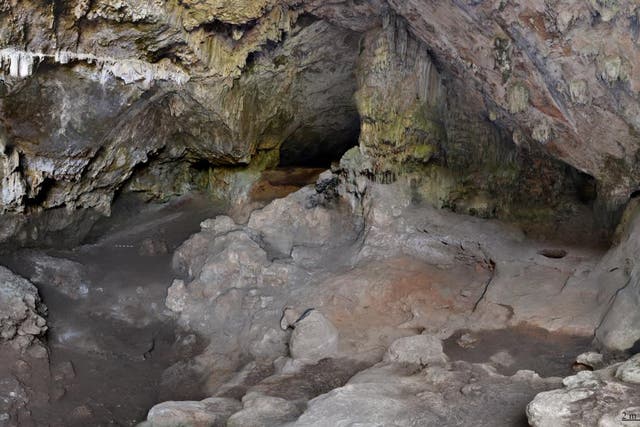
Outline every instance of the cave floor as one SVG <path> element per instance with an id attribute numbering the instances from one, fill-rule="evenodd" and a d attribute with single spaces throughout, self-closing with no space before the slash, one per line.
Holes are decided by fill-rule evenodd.
<path id="1" fill-rule="evenodd" d="M 164 400 L 200 400 L 210 395 L 196 382 L 183 388 L 163 387 L 163 372 L 178 360 L 191 358 L 204 348 L 198 337 L 182 331 L 164 305 L 168 287 L 176 276 L 172 267 L 172 252 L 192 234 L 198 232 L 201 220 L 219 215 L 225 208 L 199 196 L 191 196 L 163 205 L 144 206 L 134 200 L 124 200 L 109 221 L 101 224 L 91 242 L 70 251 L 50 250 L 25 250 L 0 258 L 0 262 L 37 284 L 49 312 L 49 363 L 2 350 L 1 379 L 17 379 L 26 391 L 20 425 L 80 426 L 133 425 L 144 420 L 148 409 Z M 451 361 L 489 364 L 501 375 L 510 376 L 523 369 L 534 370 L 543 377 L 570 375 L 575 356 L 592 348 L 593 321 L 579 317 L 590 306 L 592 290 L 572 284 L 572 279 L 593 267 L 601 253 L 596 250 L 554 244 L 551 250 L 542 242 L 529 241 L 495 223 L 415 207 L 405 211 L 403 220 L 414 225 L 410 235 L 442 242 L 447 247 L 456 241 L 460 246 L 453 265 L 430 264 L 413 256 L 392 256 L 381 261 L 375 254 L 386 233 L 397 233 L 393 230 L 368 232 L 371 244 L 359 242 L 359 261 L 349 267 L 333 268 L 320 284 L 327 288 L 317 292 L 337 294 L 353 292 L 353 284 L 362 278 L 362 286 L 372 286 L 377 290 L 367 296 L 367 303 L 325 305 L 326 312 L 343 335 L 342 356 L 351 357 L 372 367 L 393 339 L 425 331 L 425 322 L 438 329 L 438 322 L 450 323 L 453 329 L 445 332 L 444 349 Z M 471 241 L 458 238 L 468 231 L 483 244 L 484 261 L 480 262 Z M 523 425 L 521 401 L 512 405 L 508 425 Z M 355 355 L 372 342 L 378 348 L 371 354 Z M 311 302 L 315 297 L 302 296 L 306 288 L 299 289 L 298 302 Z M 33 366 L 28 374 L 18 368 L 25 361 Z M 539 389 L 531 388 L 522 399 L 532 397 Z M 554 312 L 564 311 L 565 318 L 549 316 Z M 586 300 L 573 305 L 576 294 Z M 399 240 L 408 241 L 408 236 L 400 234 Z M 466 309 L 466 313 L 449 313 Z M 504 394 L 502 404 L 510 397 Z"/>
<path id="2" fill-rule="evenodd" d="M 171 252 L 192 233 L 198 230 L 200 221 L 221 212 L 223 207 L 195 194 L 164 205 L 145 205 L 132 198 L 122 201 L 115 208 L 113 217 L 101 225 L 100 237 L 93 242 L 68 251 L 52 250 L 24 250 L 2 258 L 2 263 L 21 275 L 34 279 L 48 310 L 48 337 L 50 372 L 35 371 L 25 380 L 31 390 L 39 392 L 28 406 L 32 412 L 31 423 L 25 420 L 23 424 L 41 426 L 134 425 L 144 419 L 149 408 L 163 399 L 178 399 L 203 397 L 198 390 L 163 390 L 160 384 L 162 373 L 178 356 L 174 347 L 176 325 L 163 306 L 166 290 L 175 276 L 171 267 Z"/>

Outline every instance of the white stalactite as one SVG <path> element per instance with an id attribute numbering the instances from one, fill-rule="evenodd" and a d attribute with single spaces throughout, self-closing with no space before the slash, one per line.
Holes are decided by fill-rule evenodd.
<path id="1" fill-rule="evenodd" d="M 0 77 L 5 76 L 7 72 L 10 77 L 17 78 L 24 78 L 32 75 L 35 71 L 36 65 L 46 59 L 59 64 L 67 64 L 73 61 L 84 62 L 88 64 L 95 64 L 100 68 L 96 78 L 103 83 L 108 79 L 109 75 L 121 79 L 127 84 L 139 82 L 147 86 L 154 81 L 170 81 L 180 84 L 184 84 L 189 80 L 189 76 L 177 66 L 169 63 L 151 63 L 136 59 L 124 59 L 109 57 L 101 57 L 90 54 L 65 51 L 59 51 L 54 54 L 49 54 L 25 51 L 12 48 L 0 49 Z"/>

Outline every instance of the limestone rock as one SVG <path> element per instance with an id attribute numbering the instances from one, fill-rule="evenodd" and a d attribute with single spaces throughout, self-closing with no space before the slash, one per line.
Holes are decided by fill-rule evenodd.
<path id="1" fill-rule="evenodd" d="M 630 349 L 640 337 L 640 314 L 636 309 L 640 301 L 640 263 L 637 259 L 637 254 L 640 249 L 640 214 L 631 203 L 628 222 L 622 225 L 627 227 L 622 233 L 619 244 L 612 249 L 603 260 L 597 273 L 602 284 L 606 284 L 617 291 L 603 320 L 596 332 L 596 338 L 609 348 L 620 350 Z M 615 268 L 615 271 L 609 271 Z"/>
<path id="2" fill-rule="evenodd" d="M 310 310 L 294 323 L 294 329 L 289 344 L 291 355 L 294 359 L 312 363 L 314 363 L 322 359 L 336 356 L 338 351 L 339 333 L 335 326 L 318 310 Z"/>
<path id="3" fill-rule="evenodd" d="M 604 357 L 602 354 L 594 352 L 586 352 L 578 355 L 576 359 L 576 363 L 590 367 L 594 369 L 599 369 L 603 367 Z"/>
<path id="4" fill-rule="evenodd" d="M 527 415 L 530 424 L 535 427 L 568 426 L 577 425 L 626 425 L 625 421 L 632 419 L 637 413 L 640 406 L 640 392 L 635 381 L 634 367 L 637 368 L 637 362 L 633 358 L 621 365 L 609 367 L 599 371 L 583 371 L 572 377 L 568 377 L 563 380 L 565 388 L 539 393 L 527 407 Z"/>
<path id="5" fill-rule="evenodd" d="M 35 253 L 31 253 L 27 256 L 33 264 L 35 270 L 30 280 L 38 285 L 52 288 L 73 299 L 88 298 L 90 289 L 86 270 L 82 264 L 68 259 L 49 256 L 44 253 Z"/>
<path id="6" fill-rule="evenodd" d="M 234 193 L 233 184 L 220 178 L 228 165 L 232 171 L 257 171 L 277 164 L 278 149 L 283 144 L 296 155 L 325 156 L 333 150 L 343 151 L 357 136 L 357 111 L 351 98 L 356 89 L 353 74 L 357 62 L 358 36 L 353 31 L 319 19 L 297 24 L 301 9 L 278 4 L 248 5 L 249 15 L 239 12 L 237 4 L 192 2 L 188 5 L 125 2 L 64 8 L 56 19 L 51 11 L 36 5 L 19 4 L 13 11 L 38 28 L 46 27 L 52 18 L 61 23 L 55 51 L 45 40 L 53 35 L 46 30 L 18 43 L 21 24 L 5 22 L 5 13 L 0 19 L 9 45 L 0 50 L 0 73 L 8 79 L 2 91 L 18 83 L 27 89 L 3 92 L 0 111 L 10 131 L 4 132 L 0 165 L 2 188 L 1 211 L 22 213 L 26 204 L 34 207 L 13 229 L 2 230 L 1 239 L 33 239 L 32 226 L 47 235 L 71 226 L 56 209 L 78 218 L 77 208 L 95 210 L 94 215 L 108 214 L 114 193 L 124 188 L 162 199 L 194 189 L 213 188 L 228 197 Z M 102 23 L 86 33 L 93 41 L 82 43 L 79 29 L 69 30 L 79 19 Z M 138 34 L 146 46 L 132 44 L 129 31 Z M 113 41 L 111 49 L 94 42 L 104 37 Z M 216 172 L 199 169 L 198 165 L 216 164 Z M 164 56 L 164 50 L 176 52 L 177 61 Z M 73 231 L 79 241 L 86 231 L 77 227 Z M 26 113 L 21 106 L 29 104 L 40 106 Z M 30 131 L 21 125 L 30 119 L 34 124 Z M 318 142 L 300 148 L 300 140 Z M 243 83 L 228 84 L 230 78 L 241 78 Z M 256 165 L 244 168 L 255 157 Z M 281 61 L 291 56 L 301 60 Z M 46 221 L 38 221 L 40 215 L 48 217 Z M 306 78 L 317 73 L 322 78 Z M 275 50 L 264 47 L 275 43 Z M 48 71 L 42 63 L 53 65 Z M 31 50 L 22 50 L 29 43 Z"/>
<path id="7" fill-rule="evenodd" d="M 422 369 L 394 363 L 390 364 L 379 364 L 356 375 L 344 386 L 333 390 L 310 401 L 304 413 L 294 422 L 287 426 L 380 425 L 413 426 L 418 425 L 449 425 L 454 418 L 457 424 L 470 424 L 482 426 L 493 426 L 497 423 L 506 425 L 518 423 L 522 416 L 522 411 L 527 399 L 538 391 L 548 389 L 558 382 L 542 379 L 533 373 L 522 371 L 511 377 L 497 375 L 485 366 L 460 363 L 444 366 L 430 366 Z M 477 392 L 473 393 L 461 391 L 469 389 L 471 384 Z"/>
<path id="8" fill-rule="evenodd" d="M 150 427 L 173 427 L 178 425 L 182 425 L 190 427 L 209 427 L 226 426 L 227 420 L 231 414 L 237 411 L 241 408 L 240 402 L 234 399 L 213 397 L 199 401 L 164 402 L 155 406 L 148 412 L 146 425 Z"/>
<path id="9" fill-rule="evenodd" d="M 225 215 L 221 215 L 213 219 L 208 219 L 204 221 L 200 224 L 201 229 L 207 231 L 211 231 L 215 236 L 227 233 L 236 230 L 240 228 L 234 221 L 233 219 Z"/>
<path id="10" fill-rule="evenodd" d="M 252 213 L 248 226 L 260 231 L 262 237 L 267 244 L 280 254 L 289 255 L 295 245 L 308 245 L 319 246 L 328 244 L 331 236 L 331 215 L 325 208 L 321 207 L 306 209 L 304 205 L 299 203 L 299 199 L 305 199 L 316 192 L 312 189 L 304 189 L 286 198 L 276 200 L 260 211 Z"/>
<path id="11" fill-rule="evenodd" d="M 421 365 L 442 364 L 448 361 L 448 357 L 444 354 L 441 340 L 434 336 L 423 334 L 397 340 L 391 345 L 384 356 L 384 360 L 389 362 L 408 363 Z"/>
<path id="12" fill-rule="evenodd" d="M 244 408 L 230 417 L 227 423 L 227 427 L 267 427 L 277 425 L 282 425 L 289 421 L 294 420 L 301 412 L 299 407 L 294 403 L 282 398 L 262 395 L 258 393 L 248 393 L 243 399 Z"/>
<path id="13" fill-rule="evenodd" d="M 42 303 L 36 287 L 28 281 L 14 274 L 4 267 L 0 267 L 0 338 L 4 341 L 15 341 L 20 347 L 27 346 L 36 338 L 41 336 L 47 331 L 47 327 L 45 318 L 46 308 Z"/>
<path id="14" fill-rule="evenodd" d="M 235 170 L 252 177 L 263 168 L 285 162 L 310 162 L 343 153 L 359 141 L 373 178 L 388 183 L 405 174 L 420 182 L 420 195 L 439 205 L 463 208 L 488 189 L 497 202 L 488 204 L 491 215 L 514 214 L 521 202 L 557 202 L 572 185 L 558 159 L 594 177 L 600 183 L 598 197 L 619 207 L 633 191 L 640 173 L 632 154 L 637 151 L 638 111 L 637 47 L 624 22 L 635 22 L 637 12 L 631 0 L 539 4 L 480 2 L 450 6 L 393 1 L 262 1 L 256 2 L 199 1 L 177 2 L 79 2 L 54 10 L 32 0 L 6 6 L 1 17 L 4 44 L 1 51 L 3 131 L 0 159 L 1 209 L 13 216 L 2 224 L 0 240 L 31 241 L 71 227 L 78 241 L 99 215 L 108 215 L 113 195 L 125 187 L 161 199 L 199 187 L 232 197 L 246 188 L 229 177 Z M 271 238 L 284 255 L 293 243 L 289 237 Z M 559 184 L 532 188 L 531 174 Z M 532 164 L 543 165 L 544 172 L 532 171 Z M 306 245 L 309 236 L 296 236 Z M 509 135 L 518 135 L 515 147 Z M 77 230 L 80 219 L 88 223 Z"/>
<path id="15" fill-rule="evenodd" d="M 182 280 L 176 279 L 169 288 L 167 297 L 165 303 L 167 307 L 172 311 L 178 313 L 182 312 L 184 310 L 187 298 L 188 297 L 184 281 Z"/>
<path id="16" fill-rule="evenodd" d="M 617 368 L 615 376 L 620 380 L 629 383 L 640 384 L 640 355 L 636 355 L 623 363 Z"/>

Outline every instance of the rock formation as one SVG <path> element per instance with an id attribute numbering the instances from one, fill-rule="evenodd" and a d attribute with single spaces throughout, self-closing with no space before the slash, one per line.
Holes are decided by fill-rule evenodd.
<path id="1" fill-rule="evenodd" d="M 36 339 L 44 334 L 47 330 L 46 321 L 46 307 L 42 303 L 36 287 L 28 281 L 14 274 L 3 266 L 0 270 L 0 337 L 3 343 L 8 341 L 14 344 L 19 348 L 26 348 Z"/>
<path id="2" fill-rule="evenodd" d="M 435 203 L 482 215 L 554 220 L 560 210 L 577 208 L 567 195 L 598 198 L 599 214 L 607 224 L 636 188 L 637 113 L 635 21 L 637 12 L 631 1 L 559 4 L 539 2 L 484 2 L 429 5 L 377 1 L 305 2 L 271 1 L 227 4 L 216 2 L 72 2 L 50 6 L 32 2 L 4 3 L 1 9 L 2 119 L 3 183 L 4 238 L 28 242 L 79 222 L 91 224 L 95 215 L 108 213 L 114 193 L 124 186 L 157 198 L 183 192 L 188 187 L 208 186 L 223 194 L 231 184 L 226 167 L 251 164 L 251 170 L 279 163 L 314 163 L 336 158 L 359 139 L 380 178 L 413 173 L 422 184 L 423 196 Z"/>
<path id="3" fill-rule="evenodd" d="M 535 427 L 552 426 L 585 425 L 623 425 L 628 422 L 636 422 L 638 413 L 638 386 L 639 382 L 638 357 L 636 356 L 628 360 L 598 371 L 584 371 L 563 380 L 564 388 L 540 393 L 535 398 L 527 407 L 527 413 L 530 424 Z"/>

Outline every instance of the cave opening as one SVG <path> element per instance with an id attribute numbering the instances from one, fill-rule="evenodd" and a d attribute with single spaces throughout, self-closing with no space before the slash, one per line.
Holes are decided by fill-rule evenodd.
<path id="1" fill-rule="evenodd" d="M 332 163 L 338 161 L 351 148 L 357 146 L 360 134 L 360 118 L 356 110 L 347 111 L 343 123 L 336 127 L 329 125 L 321 129 L 313 129 L 303 126 L 286 139 L 280 148 L 279 159 L 279 167 L 329 168 Z"/>

